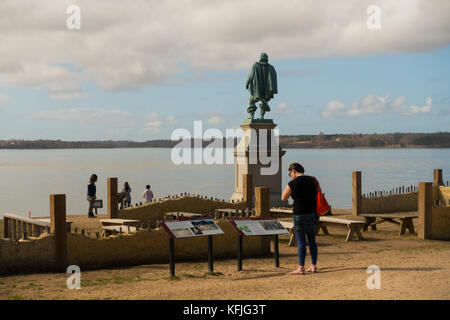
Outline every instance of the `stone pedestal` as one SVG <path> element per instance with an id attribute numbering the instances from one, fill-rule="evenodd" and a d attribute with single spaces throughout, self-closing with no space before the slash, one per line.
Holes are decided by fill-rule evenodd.
<path id="1" fill-rule="evenodd" d="M 238 201 L 244 199 L 244 187 L 243 174 L 252 175 L 252 187 L 268 187 L 270 190 L 270 206 L 284 206 L 289 203 L 286 201 L 281 201 L 282 185 L 281 173 L 283 173 L 282 168 L 282 157 L 285 153 L 278 144 L 278 139 L 275 137 L 274 130 L 276 126 L 271 119 L 255 119 L 251 121 L 247 119 L 241 126 L 243 132 L 241 140 L 234 150 L 235 178 L 235 191 L 229 200 Z"/>

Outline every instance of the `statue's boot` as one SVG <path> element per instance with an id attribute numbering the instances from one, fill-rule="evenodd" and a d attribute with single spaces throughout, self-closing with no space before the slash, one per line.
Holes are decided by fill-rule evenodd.
<path id="1" fill-rule="evenodd" d="M 264 119 L 264 114 L 267 112 L 265 111 L 270 111 L 270 108 L 268 104 L 263 101 L 261 105 L 260 106 L 260 119 Z"/>
<path id="2" fill-rule="evenodd" d="M 254 102 L 253 103 L 251 102 L 247 110 L 248 113 L 250 114 L 248 118 L 249 119 L 253 120 L 255 111 L 257 110 L 257 108 Z"/>

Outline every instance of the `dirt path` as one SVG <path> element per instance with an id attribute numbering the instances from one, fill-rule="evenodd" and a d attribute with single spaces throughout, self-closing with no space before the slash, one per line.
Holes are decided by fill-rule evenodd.
<path id="1" fill-rule="evenodd" d="M 288 273 L 295 268 L 297 263 L 297 247 L 287 247 L 287 239 L 283 238 L 280 247 L 280 268 L 275 268 L 272 258 L 244 259 L 244 270 L 240 272 L 236 271 L 236 259 L 214 261 L 216 275 L 208 275 L 206 257 L 204 261 L 176 263 L 176 279 L 169 279 L 169 268 L 167 264 L 145 265 L 133 267 L 91 271 L 82 271 L 82 290 L 69 290 L 66 286 L 67 274 L 35 274 L 0 277 L 0 299 L 288 299 L 292 300 L 303 299 L 450 299 L 450 242 L 418 240 L 415 235 L 398 236 L 398 229 L 394 226 L 383 224 L 378 231 L 364 231 L 365 241 L 345 242 L 345 230 L 329 228 L 331 236 L 318 235 L 319 253 L 319 273 L 300 276 L 293 276 Z M 366 281 L 370 275 L 365 272 L 369 265 L 377 265 L 381 270 L 381 288 L 372 290 L 367 289 Z"/>

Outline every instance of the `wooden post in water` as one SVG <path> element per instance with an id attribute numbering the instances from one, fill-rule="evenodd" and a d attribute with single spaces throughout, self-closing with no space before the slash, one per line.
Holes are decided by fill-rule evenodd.
<path id="1" fill-rule="evenodd" d="M 67 235 L 66 212 L 66 194 L 51 194 L 50 197 L 50 232 L 55 235 L 55 265 L 58 270 L 65 271 L 67 264 Z"/>
<path id="2" fill-rule="evenodd" d="M 432 215 L 432 184 L 429 182 L 419 182 L 418 201 L 418 214 L 419 224 L 418 237 L 421 239 L 431 239 Z"/>
<path id="3" fill-rule="evenodd" d="M 361 188 L 362 190 L 361 181 L 361 171 L 354 171 L 352 174 L 352 213 L 355 217 L 361 214 Z"/>
<path id="4" fill-rule="evenodd" d="M 118 201 L 117 197 L 118 193 L 118 178 L 112 177 L 114 178 L 107 178 L 107 195 L 108 215 L 108 219 L 114 219 L 118 218 Z"/>

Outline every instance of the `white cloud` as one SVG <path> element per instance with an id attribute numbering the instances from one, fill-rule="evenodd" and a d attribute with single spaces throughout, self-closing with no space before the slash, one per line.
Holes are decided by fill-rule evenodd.
<path id="1" fill-rule="evenodd" d="M 289 115 L 293 113 L 293 111 L 292 107 L 285 102 L 281 102 L 276 108 L 274 112 L 276 114 L 281 116 L 285 116 Z"/>
<path id="2" fill-rule="evenodd" d="M 64 121 L 76 121 L 82 123 L 90 122 L 97 123 L 121 123 L 124 125 L 131 122 L 132 120 L 131 114 L 127 112 L 124 112 L 118 109 L 90 108 L 71 108 L 67 109 L 43 110 L 33 113 L 31 117 L 42 119 L 48 119 Z"/>
<path id="3" fill-rule="evenodd" d="M 330 101 L 322 111 L 321 113 L 323 117 L 327 118 L 331 118 L 336 116 L 340 116 L 344 113 L 345 109 L 345 107 L 342 103 L 337 100 L 332 100 L 334 101 Z"/>
<path id="4" fill-rule="evenodd" d="M 321 115 L 325 118 L 331 118 L 348 116 L 355 117 L 365 115 L 389 113 L 396 113 L 404 115 L 413 115 L 429 113 L 432 108 L 432 98 L 427 97 L 425 105 L 420 107 L 415 105 L 408 106 L 406 103 L 406 98 L 402 96 L 398 97 L 392 101 L 390 100 L 388 96 L 379 96 L 371 94 L 357 102 L 353 102 L 349 108 L 346 108 L 344 104 L 337 100 L 330 101 L 321 111 Z"/>
<path id="5" fill-rule="evenodd" d="M 81 30 L 66 30 L 66 7 L 74 1 L 48 0 L 1 0 L 0 5 L 1 18 L 0 77 L 8 85 L 48 88 L 53 99 L 65 99 L 81 97 L 77 90 L 71 90 L 67 93 L 53 94 L 50 89 L 57 83 L 68 83 L 69 88 L 84 82 L 94 82 L 102 88 L 108 90 L 118 90 L 148 85 L 167 83 L 179 72 L 181 67 L 195 70 L 248 68 L 258 57 L 261 50 L 268 51 L 270 58 L 283 59 L 310 57 L 369 55 L 406 52 L 425 52 L 448 45 L 450 41 L 450 2 L 446 0 L 375 0 L 320 1 L 312 0 L 300 0 L 265 2 L 263 6 L 259 0 L 220 1 L 216 0 L 154 1 L 134 0 L 132 5 L 120 0 L 76 0 L 81 9 Z M 368 30 L 366 26 L 367 15 L 366 9 L 371 3 L 381 7 L 381 30 Z M 71 65 L 76 71 L 62 65 Z"/>
<path id="6" fill-rule="evenodd" d="M 207 120 L 208 124 L 215 125 L 217 125 L 222 123 L 226 120 L 224 118 L 220 116 L 219 116 L 216 115 L 212 116 Z"/>
<path id="7" fill-rule="evenodd" d="M 159 127 L 160 129 L 162 125 L 162 121 L 151 121 L 146 123 L 145 124 L 144 130 L 145 129 L 154 130 L 158 130 L 159 132 Z"/>
<path id="8" fill-rule="evenodd" d="M 167 122 L 170 124 L 177 124 L 179 123 L 179 119 L 178 121 L 174 116 L 167 116 Z"/>

